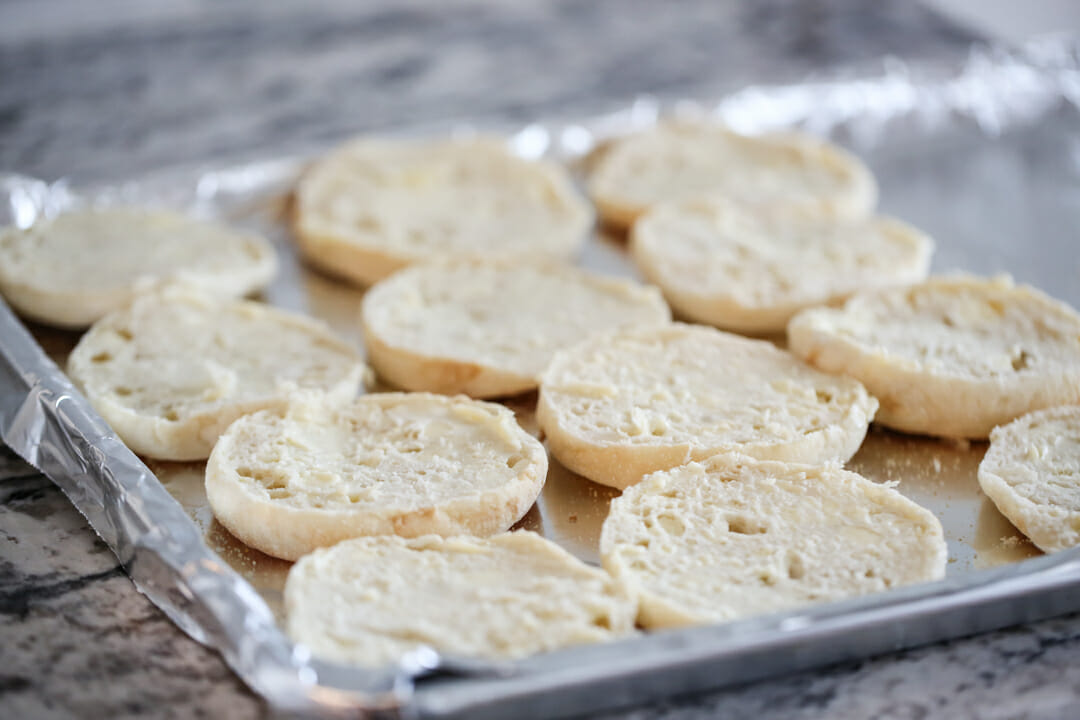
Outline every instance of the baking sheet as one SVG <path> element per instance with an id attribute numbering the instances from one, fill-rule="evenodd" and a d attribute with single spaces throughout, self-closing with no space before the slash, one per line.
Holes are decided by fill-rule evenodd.
<path id="1" fill-rule="evenodd" d="M 902 493 L 934 512 L 942 522 L 949 545 L 949 574 L 959 574 L 1039 555 L 1038 550 L 1003 517 L 977 487 L 976 472 L 986 443 L 965 443 L 901 435 L 874 428 L 848 467 L 875 481 L 895 483 Z M 200 214 L 261 233 L 272 240 L 282 261 L 281 273 L 265 293 L 266 302 L 321 318 L 353 345 L 363 348 L 358 319 L 363 290 L 311 269 L 299 260 L 288 226 L 289 193 L 305 162 L 301 159 L 273 164 L 273 173 L 246 166 L 222 171 L 229 175 L 247 170 L 243 192 L 231 193 L 205 172 L 171 180 L 179 189 L 195 188 Z M 290 563 L 264 555 L 235 539 L 214 519 L 203 490 L 204 463 L 175 463 L 147 460 L 148 467 L 195 521 L 206 543 L 262 595 L 278 618 L 282 619 L 281 595 Z M 548 480 L 537 504 L 517 526 L 537 531 L 587 562 L 597 564 L 600 529 L 610 501 L 618 492 L 575 475 L 552 458 Z M 621 238 L 597 232 L 590 238 L 580 257 L 580 265 L 596 272 L 638 278 Z M 35 326 L 36 336 L 62 368 L 79 335 Z M 535 393 L 507 401 L 527 431 L 540 434 L 534 418 Z M 882 182 L 882 198 L 891 199 L 890 188 L 896 186 L 894 165 L 884 161 L 873 168 Z M 124 202 L 162 203 L 159 193 L 134 187 L 123 194 Z M 90 202 L 115 202 L 117 189 L 109 187 L 81 196 Z M 565 159 L 578 165 L 581 158 L 572 155 Z M 998 153 L 1003 139 L 999 138 L 992 144 Z M 948 239 L 937 242 L 948 250 Z"/>
<path id="2" fill-rule="evenodd" d="M 834 139 L 863 156 L 880 180 L 882 209 L 924 229 L 938 241 L 933 271 L 1008 272 L 1080 307 L 1080 248 L 1074 230 L 1080 215 L 1080 63 L 1075 45 L 1051 42 L 1014 53 L 993 50 L 975 54 L 963 68 L 914 68 L 892 64 L 880 75 L 747 90 L 714 104 L 643 101 L 591 120 L 552 121 L 513 129 L 491 124 L 436 128 L 436 132 L 503 131 L 521 155 L 550 155 L 579 168 L 588 152 L 607 137 L 651 124 L 660 114 L 711 115 L 750 133 L 797 126 Z M 877 481 L 897 482 L 899 491 L 932 510 L 942 521 L 949 545 L 948 579 L 942 584 L 905 589 L 873 598 L 690 632 L 660 634 L 619 644 L 639 644 L 630 666 L 618 645 L 574 649 L 519 663 L 512 678 L 441 681 L 412 698 L 410 706 L 433 716 L 521 706 L 505 704 L 531 696 L 530 714 L 541 714 L 536 698 L 563 687 L 563 707 L 579 710 L 717 684 L 720 678 L 674 673 L 691 658 L 738 663 L 724 681 L 866 653 L 874 644 L 856 642 L 859 613 L 891 611 L 878 619 L 896 631 L 905 628 L 903 617 L 920 618 L 921 625 L 896 637 L 878 632 L 879 650 L 1026 619 L 1068 600 L 1053 589 L 1080 581 L 1075 552 L 1016 565 L 1039 554 L 979 491 L 974 475 L 986 445 L 909 437 L 874 428 L 849 467 Z M 357 317 L 362 291 L 308 269 L 298 261 L 287 228 L 288 194 L 306 159 L 301 155 L 219 167 L 171 170 L 121 185 L 75 190 L 26 178 L 6 177 L 0 186 L 11 222 L 22 225 L 80 203 L 164 205 L 260 231 L 275 243 L 282 261 L 280 275 L 264 296 L 272 304 L 320 317 L 350 342 L 361 345 Z M 149 462 L 149 468 L 192 521 L 202 543 L 256 590 L 269 612 L 280 620 L 282 588 L 289 564 L 245 547 L 213 520 L 202 490 L 202 464 Z M 615 491 L 577 477 L 554 461 L 541 499 L 519 525 L 544 534 L 587 562 L 596 562 L 600 526 Z M 358 671 L 333 671 L 289 650 L 272 674 L 295 673 L 289 703 L 313 703 L 325 710 L 373 700 L 371 696 L 331 699 L 314 683 L 393 690 L 391 704 L 410 701 L 402 677 L 361 682 Z M 620 238 L 597 234 L 582 252 L 579 264 L 602 273 L 636 277 Z M 794 657 L 753 662 L 755 650 L 822 632 L 849 624 L 846 642 Z M 35 326 L 32 333 L 48 354 L 61 365 L 78 335 Z M 226 657 L 249 683 L 275 699 L 265 680 L 273 663 Z M 935 626 L 952 609 L 991 608 L 996 601 L 1006 609 L 969 622 Z M 532 396 L 509 401 L 526 428 L 535 431 Z M 219 648 L 237 640 L 201 626 L 201 638 Z M 571 705 L 571 687 L 609 690 L 606 697 L 591 693 Z M 281 644 L 283 639 L 262 628 L 250 643 Z M 645 687 L 633 682 L 634 673 L 648 669 L 660 679 Z M 162 508 L 155 517 L 166 530 L 180 525 Z M 224 569 L 205 583 L 232 577 Z M 1066 609 L 1080 609 L 1079 596 Z M 979 571 L 1003 565 L 997 574 Z"/>

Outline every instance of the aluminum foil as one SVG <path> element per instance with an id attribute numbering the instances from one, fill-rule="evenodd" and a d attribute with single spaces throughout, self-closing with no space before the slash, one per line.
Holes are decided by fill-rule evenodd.
<path id="1" fill-rule="evenodd" d="M 371 672 L 319 663 L 280 631 L 281 590 L 289 565 L 241 545 L 213 520 L 202 491 L 202 464 L 143 463 L 124 447 L 59 370 L 78 335 L 34 326 L 29 333 L 0 301 L 0 438 L 26 461 L 56 482 L 118 556 L 137 586 L 192 637 L 219 650 L 240 676 L 276 709 L 351 716 L 382 712 L 435 717 L 536 717 L 586 712 L 892 650 L 1080 609 L 1080 549 L 1043 558 L 978 491 L 974 473 L 986 445 L 952 443 L 873 430 L 849 466 L 875 480 L 898 482 L 900 491 L 934 511 L 943 522 L 951 551 L 947 578 L 941 582 L 719 626 L 646 635 L 617 643 L 565 650 L 505 665 L 471 662 L 420 649 L 396 668 Z M 1058 39 L 1015 51 L 979 49 L 960 67 L 885 64 L 875 73 L 812 80 L 794 86 L 749 88 L 713 103 L 643 99 L 599 117 L 543 121 L 520 129 L 479 121 L 468 127 L 392 128 L 394 134 L 502 132 L 521 155 L 555 157 L 580 170 L 590 151 L 612 136 L 648 126 L 663 115 L 710 116 L 749 133 L 796 127 L 835 139 L 865 158 L 879 179 L 883 210 L 922 227 L 937 239 L 934 271 L 1008 272 L 1080 307 L 1080 254 L 1074 228 L 1080 215 L 1080 45 Z M 344 337 L 360 346 L 356 315 L 360 291 L 306 269 L 298 260 L 285 224 L 290 189 L 307 159 L 325 148 L 307 148 L 285 157 L 207 167 L 172 169 L 117 185 L 81 188 L 16 176 L 0 176 L 0 224 L 26 225 L 83 203 L 169 206 L 257 230 L 275 241 L 283 269 L 264 297 L 272 304 L 321 317 Z M 586 561 L 595 561 L 600 525 L 615 491 L 588 483 L 553 462 L 545 492 L 521 524 L 544 534 Z M 601 273 L 637 276 L 620 239 L 596 235 L 580 256 L 580 263 Z M 510 402 L 523 424 L 535 431 L 530 397 Z M 31 471 L 9 455 L 0 455 L 0 478 Z"/>

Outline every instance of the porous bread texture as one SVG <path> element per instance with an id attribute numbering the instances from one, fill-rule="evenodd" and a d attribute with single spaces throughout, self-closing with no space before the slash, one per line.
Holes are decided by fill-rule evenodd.
<path id="1" fill-rule="evenodd" d="M 1006 425 L 995 428 L 990 435 L 990 447 L 979 466 L 978 481 L 983 491 L 994 503 L 1001 513 L 1044 552 L 1057 552 L 1080 544 L 1080 404 L 1040 410 L 1023 416 Z"/>
<path id="2" fill-rule="evenodd" d="M 446 538 L 431 536 L 414 539 L 386 536 L 353 539 L 303 557 L 290 571 L 285 589 L 288 633 L 322 659 L 365 666 L 387 665 L 423 644 L 450 654 L 495 659 L 516 658 L 573 645 L 606 641 L 633 633 L 636 605 L 625 589 L 602 571 L 587 566 L 556 545 L 531 532 L 519 531 L 483 539 L 466 537 Z"/>
<path id="3" fill-rule="evenodd" d="M 274 250 L 266 240 L 252 234 L 162 210 L 119 208 L 71 211 L 52 219 L 41 220 L 27 229 L 8 228 L 0 233 L 0 292 L 22 316 L 57 327 L 84 328 L 109 313 L 127 305 L 136 294 L 160 282 L 178 280 L 226 296 L 243 296 L 264 288 L 275 275 L 277 264 Z"/>
<path id="4" fill-rule="evenodd" d="M 891 488 L 870 481 L 835 464 L 816 466 L 757 461 L 739 455 L 719 455 L 702 462 L 654 473 L 613 501 L 601 535 L 602 566 L 639 598 L 639 623 L 649 629 L 712 623 L 871 593 L 944 577 L 948 551 L 940 522 L 929 512 Z"/>
<path id="5" fill-rule="evenodd" d="M 318 396 L 298 396 L 285 408 L 261 411 L 237 419 L 215 444 L 206 467 L 206 494 L 215 518 L 242 542 L 273 556 L 293 561 L 316 549 L 358 536 L 390 534 L 412 537 L 430 534 L 487 536 L 507 530 L 531 508 L 545 483 L 548 462 L 544 447 L 518 425 L 512 412 L 503 406 L 464 398 L 418 393 L 370 394 L 343 404 Z"/>
<path id="6" fill-rule="evenodd" d="M 297 389 L 320 390 L 341 401 L 355 396 L 368 371 L 354 349 L 336 338 L 323 323 L 254 302 L 226 299 L 183 286 L 170 286 L 136 298 L 132 304 L 97 321 L 82 338 L 68 359 L 68 373 L 96 409 L 134 453 L 164 460 L 197 460 L 207 458 L 215 441 L 231 422 L 245 413 L 283 405 Z"/>
<path id="7" fill-rule="evenodd" d="M 806 307 L 834 303 L 860 290 L 919 282 L 927 277 L 933 244 L 929 237 L 897 220 L 881 216 L 842 223 L 818 210 L 795 211 L 741 204 L 715 195 L 655 206 L 635 223 L 631 233 L 630 254 L 646 279 L 660 287 L 671 306 L 684 317 L 732 331 L 755 334 L 782 332 L 793 315 Z"/>
<path id="8" fill-rule="evenodd" d="M 856 294 L 838 309 L 807 309 L 794 317 L 788 327 L 789 350 L 822 370 L 859 379 L 881 404 L 875 421 L 903 432 L 984 440 L 993 428 L 1028 412 L 1055 405 L 1080 403 L 1080 317 L 1075 310 L 1026 285 L 1016 285 L 1007 277 L 987 279 L 970 276 L 946 276 L 908 287 Z"/>
<path id="9" fill-rule="evenodd" d="M 452 257 L 542 259 L 571 257 L 582 244 L 592 223 L 592 214 L 563 168 L 544 160 L 527 160 L 512 154 L 504 143 L 491 139 L 403 140 L 359 138 L 333 151 L 313 165 L 297 186 L 294 222 L 298 244 L 308 262 L 330 273 L 367 286 L 417 261 Z"/>
<path id="10" fill-rule="evenodd" d="M 597 157 L 589 173 L 588 190 L 605 223 L 627 229 L 648 209 L 662 202 L 679 201 L 706 194 L 722 194 L 734 200 L 776 208 L 810 209 L 842 220 L 866 217 L 877 203 L 877 185 L 871 173 L 856 157 L 836 146 L 804 134 L 788 133 L 754 137 L 741 135 L 719 125 L 703 123 L 669 122 L 611 141 Z"/>
<path id="11" fill-rule="evenodd" d="M 812 463 L 850 459 L 861 443 L 878 404 L 857 381 L 820 372 L 768 342 L 743 338 L 710 328 L 676 323 L 660 327 L 621 330 L 593 337 L 556 355 L 543 376 L 536 413 L 550 451 L 563 465 L 593 481 L 618 488 L 630 486 L 649 473 L 725 452 L 740 452 L 757 458 Z"/>
<path id="12" fill-rule="evenodd" d="M 658 290 L 626 280 L 604 277 L 556 263 L 532 265 L 481 260 L 466 260 L 413 266 L 377 283 L 365 296 L 361 312 L 365 344 L 371 364 L 382 379 L 400 388 L 479 397 L 509 396 L 536 389 L 539 376 L 558 349 L 568 347 L 594 333 L 620 327 L 656 325 L 670 321 L 670 313 Z"/>

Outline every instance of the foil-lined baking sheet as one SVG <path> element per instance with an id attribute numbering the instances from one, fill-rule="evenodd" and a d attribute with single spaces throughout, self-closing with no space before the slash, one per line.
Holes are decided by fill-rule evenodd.
<path id="1" fill-rule="evenodd" d="M 0 304 L 0 435 L 18 454 L 56 481 L 117 553 L 139 588 L 195 638 L 221 651 L 231 666 L 276 707 L 336 714 L 383 708 L 426 716 L 527 717 L 577 713 L 843 660 L 1080 609 L 1080 556 L 1072 551 L 1045 558 L 980 494 L 975 473 L 986 444 L 915 438 L 873 428 L 849 467 L 879 482 L 889 482 L 940 517 L 950 546 L 946 581 L 717 627 L 653 634 L 609 645 L 575 648 L 497 667 L 419 652 L 381 674 L 331 666 L 313 660 L 281 634 L 281 592 L 289 564 L 246 547 L 215 522 L 205 499 L 202 463 L 141 462 L 121 444 L 44 355 L 61 367 L 79 335 L 30 325 L 42 354 L 4 305 Z M 849 146 L 871 166 L 881 186 L 881 209 L 926 230 L 937 242 L 933 271 L 1005 272 L 1080 307 L 1080 45 L 1050 40 L 1018 51 L 979 50 L 960 67 L 919 67 L 890 62 L 877 74 L 816 80 L 793 86 L 750 88 L 714 103 L 640 101 L 606 115 L 513 128 L 482 122 L 415 131 L 394 127 L 393 134 L 502 132 L 520 155 L 557 157 L 579 172 L 589 153 L 607 138 L 652 124 L 662 115 L 711 116 L 748 133 L 799 127 Z M 361 346 L 357 314 L 362 291 L 309 269 L 299 262 L 288 230 L 289 192 L 308 158 L 325 148 L 310 148 L 294 155 L 229 165 L 169 170 L 121 184 L 83 189 L 16 176 L 0 177 L 0 222 L 22 226 L 80 204 L 135 204 L 172 207 L 260 232 L 273 241 L 282 260 L 280 273 L 263 300 L 321 318 L 348 341 Z M 589 563 L 597 561 L 599 531 L 614 490 L 585 481 L 553 461 L 542 497 L 518 526 L 538 531 Z M 637 277 L 620 238 L 597 233 L 581 252 L 580 264 L 599 273 Z M 507 401 L 526 428 L 536 433 L 532 395 Z M 26 472 L 16 462 L 4 458 L 0 474 Z"/>

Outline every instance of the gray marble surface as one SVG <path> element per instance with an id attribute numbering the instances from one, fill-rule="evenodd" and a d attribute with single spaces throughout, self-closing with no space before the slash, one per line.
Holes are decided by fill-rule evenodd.
<path id="1" fill-rule="evenodd" d="M 710 97 L 751 82 L 797 79 L 832 67 L 873 62 L 882 55 L 955 61 L 976 37 L 909 2 L 844 0 L 738 2 L 615 0 L 534 3 L 455 0 L 441 3 L 331 3 L 320 6 L 183 0 L 164 6 L 127 0 L 8 0 L 0 4 L 0 168 L 51 178 L 115 179 L 169 164 L 274 153 L 293 145 L 328 142 L 359 130 L 480 116 L 516 120 L 594 112 L 643 94 Z M 135 590 L 84 520 L 46 479 L 0 462 L 0 717 L 262 717 L 267 709 L 231 675 L 218 656 L 187 638 Z M 611 715 L 641 719 L 721 717 L 792 718 L 1054 718 L 1080 715 L 1080 617 L 1072 617 Z"/>

